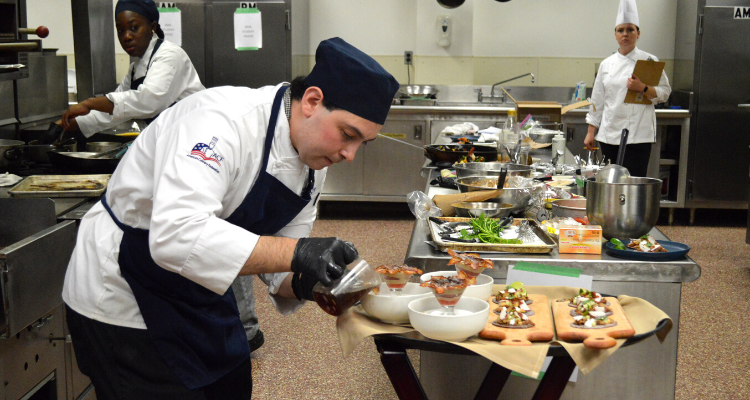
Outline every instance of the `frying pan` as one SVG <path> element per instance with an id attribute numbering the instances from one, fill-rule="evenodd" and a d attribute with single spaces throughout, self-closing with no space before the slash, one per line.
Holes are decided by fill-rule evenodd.
<path id="1" fill-rule="evenodd" d="M 484 157 L 486 161 L 497 161 L 497 149 L 494 147 L 470 144 L 446 144 L 444 145 L 428 145 L 424 146 L 424 151 L 425 157 L 435 163 L 440 162 L 447 162 L 454 163 L 460 160 L 461 156 L 468 156 L 470 150 L 474 147 L 474 155 Z"/>
<path id="2" fill-rule="evenodd" d="M 121 158 L 114 158 L 114 156 L 103 158 L 91 158 L 101 153 L 89 152 L 63 152 L 51 151 L 47 153 L 52 164 L 56 167 L 64 171 L 82 174 L 108 174 L 114 172 Z"/>

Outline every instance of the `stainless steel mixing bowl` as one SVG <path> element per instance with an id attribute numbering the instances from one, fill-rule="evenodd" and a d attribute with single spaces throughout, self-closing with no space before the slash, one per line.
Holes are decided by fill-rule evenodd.
<path id="1" fill-rule="evenodd" d="M 504 188 L 502 195 L 491 198 L 486 201 L 504 204 L 511 204 L 513 213 L 524 211 L 529 205 L 532 193 L 543 189 L 543 183 L 532 187 L 522 188 Z M 476 176 L 457 178 L 456 183 L 461 193 L 479 191 L 494 190 L 497 182 L 497 177 Z M 483 182 L 488 185 L 478 185 L 477 182 Z"/>
<path id="2" fill-rule="evenodd" d="M 455 211 L 457 216 L 462 217 L 478 217 L 483 213 L 486 217 L 495 218 L 506 217 L 510 215 L 514 205 L 508 204 L 503 204 L 495 202 L 460 202 L 451 204 Z"/>
<path id="3" fill-rule="evenodd" d="M 586 208 L 590 225 L 602 225 L 602 233 L 605 238 L 617 238 L 623 240 L 639 237 L 649 232 L 655 225 L 659 215 L 661 190 L 662 181 L 658 179 L 639 177 L 630 177 L 626 183 L 606 183 L 587 180 L 586 193 L 587 199 Z"/>

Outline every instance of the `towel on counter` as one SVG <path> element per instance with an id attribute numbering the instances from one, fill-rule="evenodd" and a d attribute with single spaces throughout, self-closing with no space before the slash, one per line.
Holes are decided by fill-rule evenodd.
<path id="1" fill-rule="evenodd" d="M 6 173 L 0 175 L 0 187 L 10 186 L 15 184 L 24 179 L 19 176 L 12 174 L 6 172 Z"/>
<path id="2" fill-rule="evenodd" d="M 479 129 L 477 125 L 472 123 L 467 122 L 447 127 L 440 132 L 448 135 L 464 135 L 468 134 L 475 135 Z"/>
<path id="3" fill-rule="evenodd" d="M 496 127 L 491 126 L 478 132 L 480 136 L 478 142 L 500 142 L 500 135 L 502 130 Z"/>

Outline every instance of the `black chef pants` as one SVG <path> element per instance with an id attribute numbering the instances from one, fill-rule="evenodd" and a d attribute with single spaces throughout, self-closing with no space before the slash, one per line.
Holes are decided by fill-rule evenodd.
<path id="1" fill-rule="evenodd" d="M 252 389 L 251 362 L 250 357 L 241 365 L 215 383 L 198 390 L 188 390 L 161 357 L 146 330 L 123 327 L 99 322 L 83 316 L 66 306 L 67 320 L 79 369 L 92 380 L 98 399 L 105 400 L 161 399 L 168 400 L 226 400 L 231 399 L 242 400 L 251 399 Z"/>
<path id="2" fill-rule="evenodd" d="M 647 177 L 648 166 L 652 147 L 652 143 L 626 144 L 624 161 L 622 166 L 628 169 L 631 176 L 638 177 Z M 599 144 L 601 148 L 603 156 L 605 160 L 609 159 L 612 163 L 616 163 L 619 149 L 619 145 L 612 145 L 600 142 Z"/>

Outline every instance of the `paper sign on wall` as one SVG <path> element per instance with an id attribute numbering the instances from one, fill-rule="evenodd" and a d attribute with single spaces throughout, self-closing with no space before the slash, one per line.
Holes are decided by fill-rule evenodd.
<path id="1" fill-rule="evenodd" d="M 235 48 L 239 51 L 257 50 L 262 48 L 262 36 L 261 13 L 257 8 L 237 8 L 234 14 L 234 30 Z"/>
<path id="2" fill-rule="evenodd" d="M 165 37 L 164 39 L 181 46 L 182 42 L 181 15 L 181 11 L 175 7 L 169 7 L 167 8 L 158 8 L 160 14 L 159 19 L 159 23 L 164 33 Z"/>

